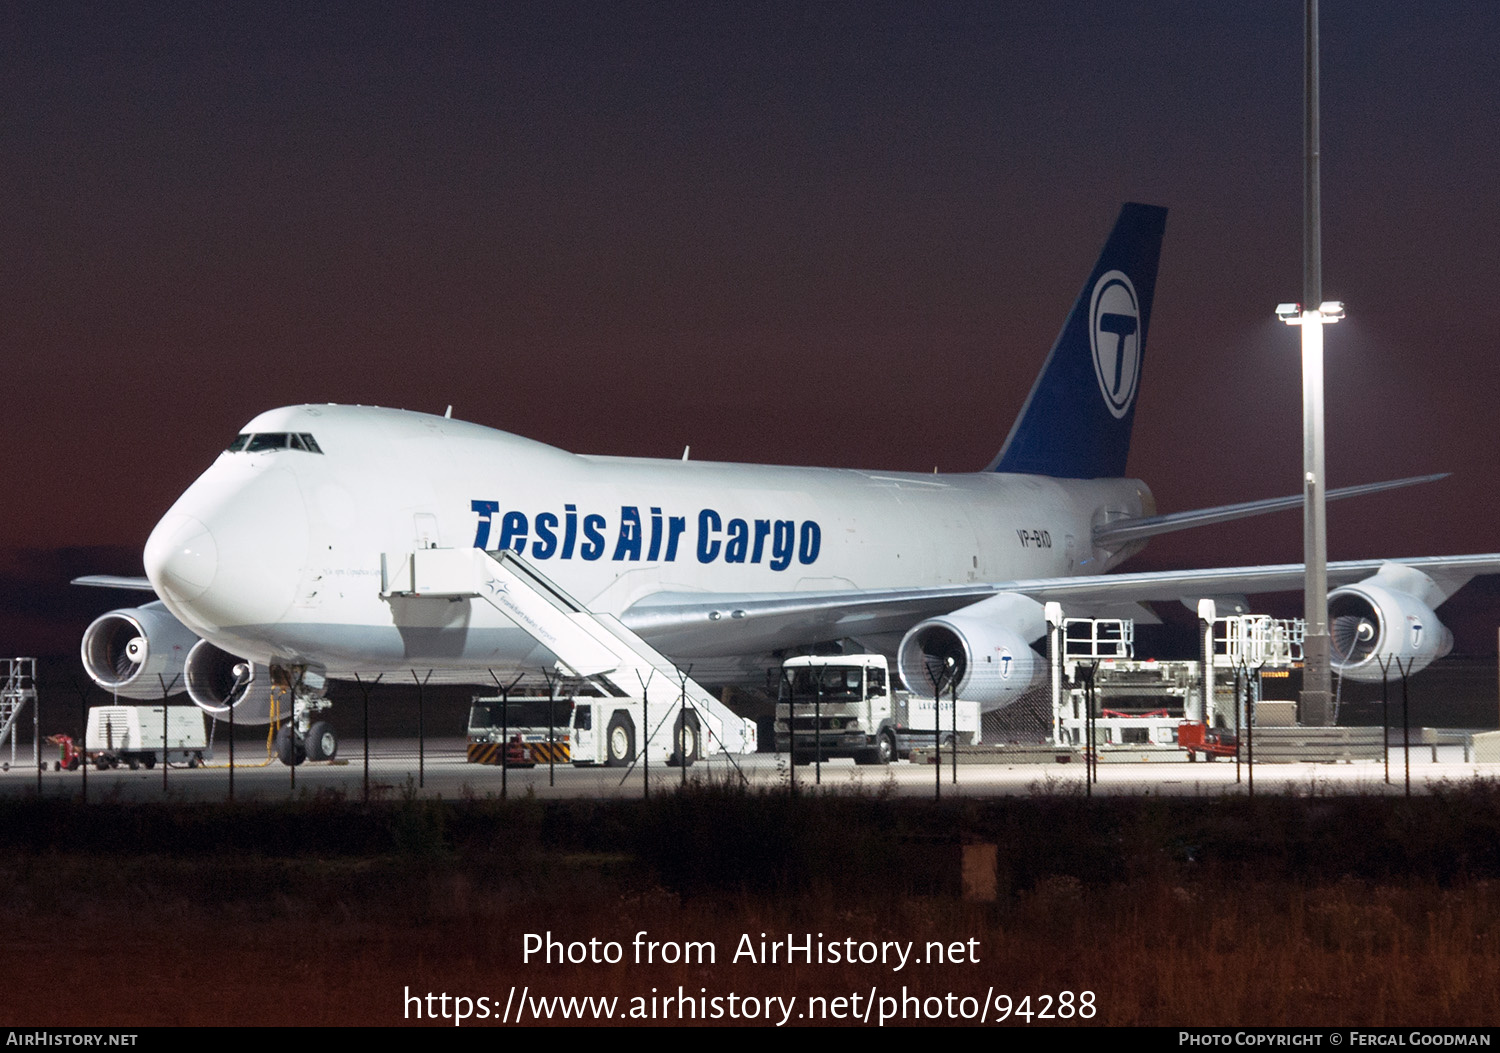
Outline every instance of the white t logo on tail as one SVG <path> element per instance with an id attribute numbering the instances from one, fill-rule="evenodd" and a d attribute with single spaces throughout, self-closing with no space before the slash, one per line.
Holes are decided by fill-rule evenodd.
<path id="1" fill-rule="evenodd" d="M 1138 300 L 1132 282 L 1122 271 L 1111 270 L 1100 277 L 1093 288 L 1090 312 L 1090 341 L 1096 375 L 1107 406 L 1115 419 L 1123 418 L 1133 403 L 1139 380 L 1141 343 Z"/>

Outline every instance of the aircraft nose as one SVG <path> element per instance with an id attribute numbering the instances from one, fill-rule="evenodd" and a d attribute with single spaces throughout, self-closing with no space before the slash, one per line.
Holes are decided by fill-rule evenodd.
<path id="1" fill-rule="evenodd" d="M 185 494 L 151 534 L 144 555 L 147 575 L 164 599 L 202 631 L 279 623 L 292 604 L 308 552 L 309 532 L 306 511 L 298 483 L 288 471 L 273 469 L 202 480 Z"/>
<path id="2" fill-rule="evenodd" d="M 170 512 L 153 530 L 145 546 L 144 561 L 148 578 L 158 590 L 174 601 L 185 603 L 198 599 L 212 584 L 218 567 L 218 549 L 213 535 L 203 523 L 194 517 L 178 512 Z"/>

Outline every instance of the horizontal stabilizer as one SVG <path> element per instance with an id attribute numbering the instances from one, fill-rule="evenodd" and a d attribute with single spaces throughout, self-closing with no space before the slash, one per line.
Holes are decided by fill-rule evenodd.
<path id="1" fill-rule="evenodd" d="M 1104 548 L 1116 548 L 1125 543 L 1189 528 L 1214 524 L 1300 507 L 1305 500 L 1302 494 L 1279 498 L 1267 499 L 1149 517 L 1113 521 L 1095 529 L 1093 535 L 1094 546 Z M 1328 491 L 1325 499 L 1330 500 L 1365 495 L 1445 479 L 1448 472 L 1428 475 L 1353 486 Z"/>

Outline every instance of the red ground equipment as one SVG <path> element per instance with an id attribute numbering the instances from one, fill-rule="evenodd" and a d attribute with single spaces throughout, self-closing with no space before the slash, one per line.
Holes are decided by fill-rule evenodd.
<path id="1" fill-rule="evenodd" d="M 54 771 L 66 770 L 71 771 L 77 770 L 83 763 L 82 751 L 78 749 L 72 738 L 67 735 L 53 735 L 46 738 L 48 743 L 60 746 L 60 758 L 54 762 Z"/>
<path id="2" fill-rule="evenodd" d="M 1237 737 L 1233 731 L 1227 729 L 1209 728 L 1205 723 L 1196 721 L 1182 721 L 1178 727 L 1178 746 L 1188 751 L 1190 760 L 1196 760 L 1198 752 L 1204 754 L 1207 759 L 1212 760 L 1220 756 L 1232 757 L 1236 755 L 1238 747 Z"/>

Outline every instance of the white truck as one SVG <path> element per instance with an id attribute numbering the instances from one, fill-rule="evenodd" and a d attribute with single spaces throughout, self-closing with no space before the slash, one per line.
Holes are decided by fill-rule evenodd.
<path id="1" fill-rule="evenodd" d="M 196 767 L 204 763 L 207 744 L 203 711 L 195 706 L 172 706 L 166 708 L 165 723 L 162 705 L 110 705 L 90 708 L 84 746 L 87 758 L 100 770 L 124 765 L 133 770 L 141 766 L 151 769 L 159 762 L 174 762 Z"/>
<path id="2" fill-rule="evenodd" d="M 980 737 L 980 707 L 977 701 L 957 699 L 956 728 L 954 702 L 946 697 L 935 707 L 934 699 L 894 689 L 886 658 L 878 653 L 834 656 L 802 656 L 787 660 L 783 665 L 774 727 L 777 752 L 792 752 L 794 763 L 808 763 L 819 757 L 850 757 L 860 764 L 887 764 L 919 747 L 934 745 L 934 713 L 938 721 L 936 741 L 949 746 L 957 735 L 959 743 L 978 744 Z"/>

